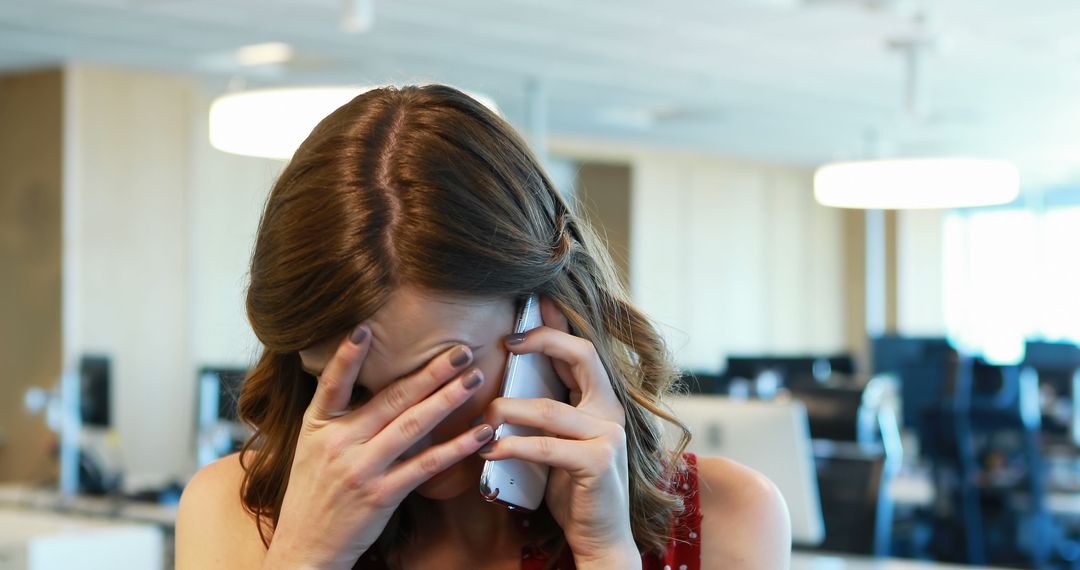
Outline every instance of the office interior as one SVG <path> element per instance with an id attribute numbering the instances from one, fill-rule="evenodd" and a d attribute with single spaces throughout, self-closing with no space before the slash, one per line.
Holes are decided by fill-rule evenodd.
<path id="1" fill-rule="evenodd" d="M 360 93 L 369 85 L 439 82 L 485 97 L 522 134 L 566 197 L 598 228 L 635 303 L 660 324 L 683 376 L 667 404 L 694 433 L 691 450 L 741 461 L 774 479 L 789 505 L 795 569 L 1080 568 L 1080 284 L 1080 46 L 1074 30 L 1080 7 L 1062 0 L 1016 2 L 963 0 L 690 0 L 674 3 L 386 0 L 39 0 L 0 3 L 0 531 L 0 560 L 11 568 L 171 568 L 176 505 L 186 483 L 199 467 L 238 449 L 250 432 L 235 416 L 235 397 L 260 347 L 244 316 L 243 294 L 254 234 L 269 188 L 287 160 L 225 152 L 212 142 L 211 108 L 223 97 L 266 89 L 332 86 Z M 958 187 L 975 180 L 973 196 L 1014 175 L 1014 194 L 994 204 L 837 206 L 824 204 L 818 176 L 827 165 L 907 159 L 979 159 L 1012 169 L 990 180 L 939 173 L 904 184 L 913 162 L 859 191 Z M 288 122 L 290 108 L 278 106 L 263 123 Z"/>

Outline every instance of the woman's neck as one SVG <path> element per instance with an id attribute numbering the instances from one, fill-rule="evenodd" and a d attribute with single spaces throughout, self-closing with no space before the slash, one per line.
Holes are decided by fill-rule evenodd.
<path id="1" fill-rule="evenodd" d="M 486 501 L 476 492 L 465 492 L 458 496 L 444 500 L 433 500 L 417 497 L 410 505 L 412 517 L 417 527 L 417 536 L 422 537 L 422 542 L 450 543 L 466 551 L 480 554 L 518 549 L 526 542 L 527 524 L 523 525 L 524 517 L 511 512 L 500 506 Z"/>

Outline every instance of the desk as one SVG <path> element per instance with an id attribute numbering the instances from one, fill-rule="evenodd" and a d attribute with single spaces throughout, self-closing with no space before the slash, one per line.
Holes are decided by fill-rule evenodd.
<path id="1" fill-rule="evenodd" d="M 157 525 L 114 522 L 80 516 L 63 515 L 16 508 L 2 507 L 0 511 L 0 567 L 6 570 L 50 570 L 60 568 L 77 568 L 85 570 L 112 570 L 118 568 L 158 569 L 164 567 L 164 533 Z"/>
<path id="2" fill-rule="evenodd" d="M 65 499 L 56 490 L 31 487 L 24 485 L 10 484 L 0 486 L 0 507 L 66 513 L 121 521 L 149 523 L 157 525 L 170 532 L 175 526 L 177 507 L 143 502 L 118 500 L 106 498 L 79 496 Z"/>
<path id="3" fill-rule="evenodd" d="M 962 570 L 972 570 L 972 566 L 961 566 L 939 563 L 897 559 L 878 559 L 844 555 L 839 555 L 799 552 L 794 552 L 792 558 L 791 570 Z M 986 570 L 993 570 L 986 567 L 980 567 Z"/>
<path id="4" fill-rule="evenodd" d="M 933 484 L 928 474 L 924 473 L 902 473 L 894 479 L 890 488 L 890 495 L 896 504 L 911 506 L 928 506 L 933 502 L 935 494 Z M 1061 517 L 1080 517 L 1080 494 L 1058 491 L 1051 491 L 1046 498 L 1046 509 L 1050 514 Z"/>

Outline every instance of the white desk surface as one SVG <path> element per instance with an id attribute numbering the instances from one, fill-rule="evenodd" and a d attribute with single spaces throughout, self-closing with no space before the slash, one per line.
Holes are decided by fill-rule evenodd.
<path id="1" fill-rule="evenodd" d="M 890 495 L 897 504 L 917 506 L 926 506 L 932 503 L 935 495 L 933 485 L 928 475 L 920 473 L 903 473 L 894 479 L 890 489 Z M 1046 508 L 1051 514 L 1066 517 L 1080 517 L 1080 493 L 1055 492 L 1051 491 L 1046 498 Z"/>
<path id="2" fill-rule="evenodd" d="M 910 560 L 894 559 L 879 559 L 840 555 L 795 552 L 792 556 L 791 570 L 962 570 L 971 570 L 973 567 Z M 986 570 L 992 570 L 986 567 L 980 567 Z"/>
<path id="3" fill-rule="evenodd" d="M 0 507 L 15 508 L 65 513 L 125 521 L 153 523 L 163 527 L 174 527 L 177 507 L 134 501 L 117 501 L 107 498 L 78 496 L 65 500 L 56 490 L 36 488 L 17 484 L 0 485 Z"/>
<path id="4" fill-rule="evenodd" d="M 117 568 L 138 568 L 155 569 L 164 567 L 164 533 L 158 525 L 98 519 L 0 506 L 0 567 L 30 570 L 49 570 L 59 568 L 78 568 L 90 570 L 111 570 Z"/>
<path id="5" fill-rule="evenodd" d="M 30 540 L 37 537 L 59 535 L 88 535 L 99 536 L 129 534 L 134 533 L 139 534 L 148 533 L 152 536 L 161 536 L 161 531 L 151 525 L 108 520 L 89 517 L 64 515 L 23 509 L 4 508 L 0 508 L 0 526 L 3 530 L 0 534 L 0 544 L 5 544 Z"/>

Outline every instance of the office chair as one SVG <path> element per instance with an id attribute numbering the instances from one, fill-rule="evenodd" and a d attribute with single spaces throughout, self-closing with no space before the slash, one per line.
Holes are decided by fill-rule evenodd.
<path id="1" fill-rule="evenodd" d="M 1015 366 L 993 366 L 971 358 L 961 358 L 956 365 L 951 394 L 940 405 L 925 410 L 920 427 L 920 445 L 930 460 L 939 498 L 935 505 L 938 544 L 934 547 L 940 559 L 978 564 L 1030 564 L 1036 568 L 1045 568 L 1051 556 L 1051 522 L 1046 507 L 1045 471 L 1039 437 L 1038 380 L 1033 371 Z M 957 542 L 963 546 L 958 552 L 955 546 Z"/>
<path id="2" fill-rule="evenodd" d="M 799 387 L 790 390 L 791 397 L 804 402 L 808 410 L 826 534 L 820 550 L 865 555 L 888 556 L 891 544 L 893 516 L 893 501 L 888 491 L 894 477 L 898 474 L 903 454 L 895 411 L 887 403 L 891 400 L 885 393 L 896 390 L 895 383 L 887 377 L 879 376 L 871 379 L 865 386 L 858 388 Z"/>
<path id="3" fill-rule="evenodd" d="M 887 488 L 885 473 L 885 457 L 881 452 L 861 451 L 857 448 L 846 447 L 842 450 L 834 448 L 827 453 L 819 453 L 815 447 L 815 458 L 824 522 L 826 530 L 825 538 L 819 549 L 826 551 L 864 555 L 887 556 L 890 539 L 891 517 L 878 516 L 880 512 L 892 512 L 888 510 L 881 510 L 883 489 Z"/>

